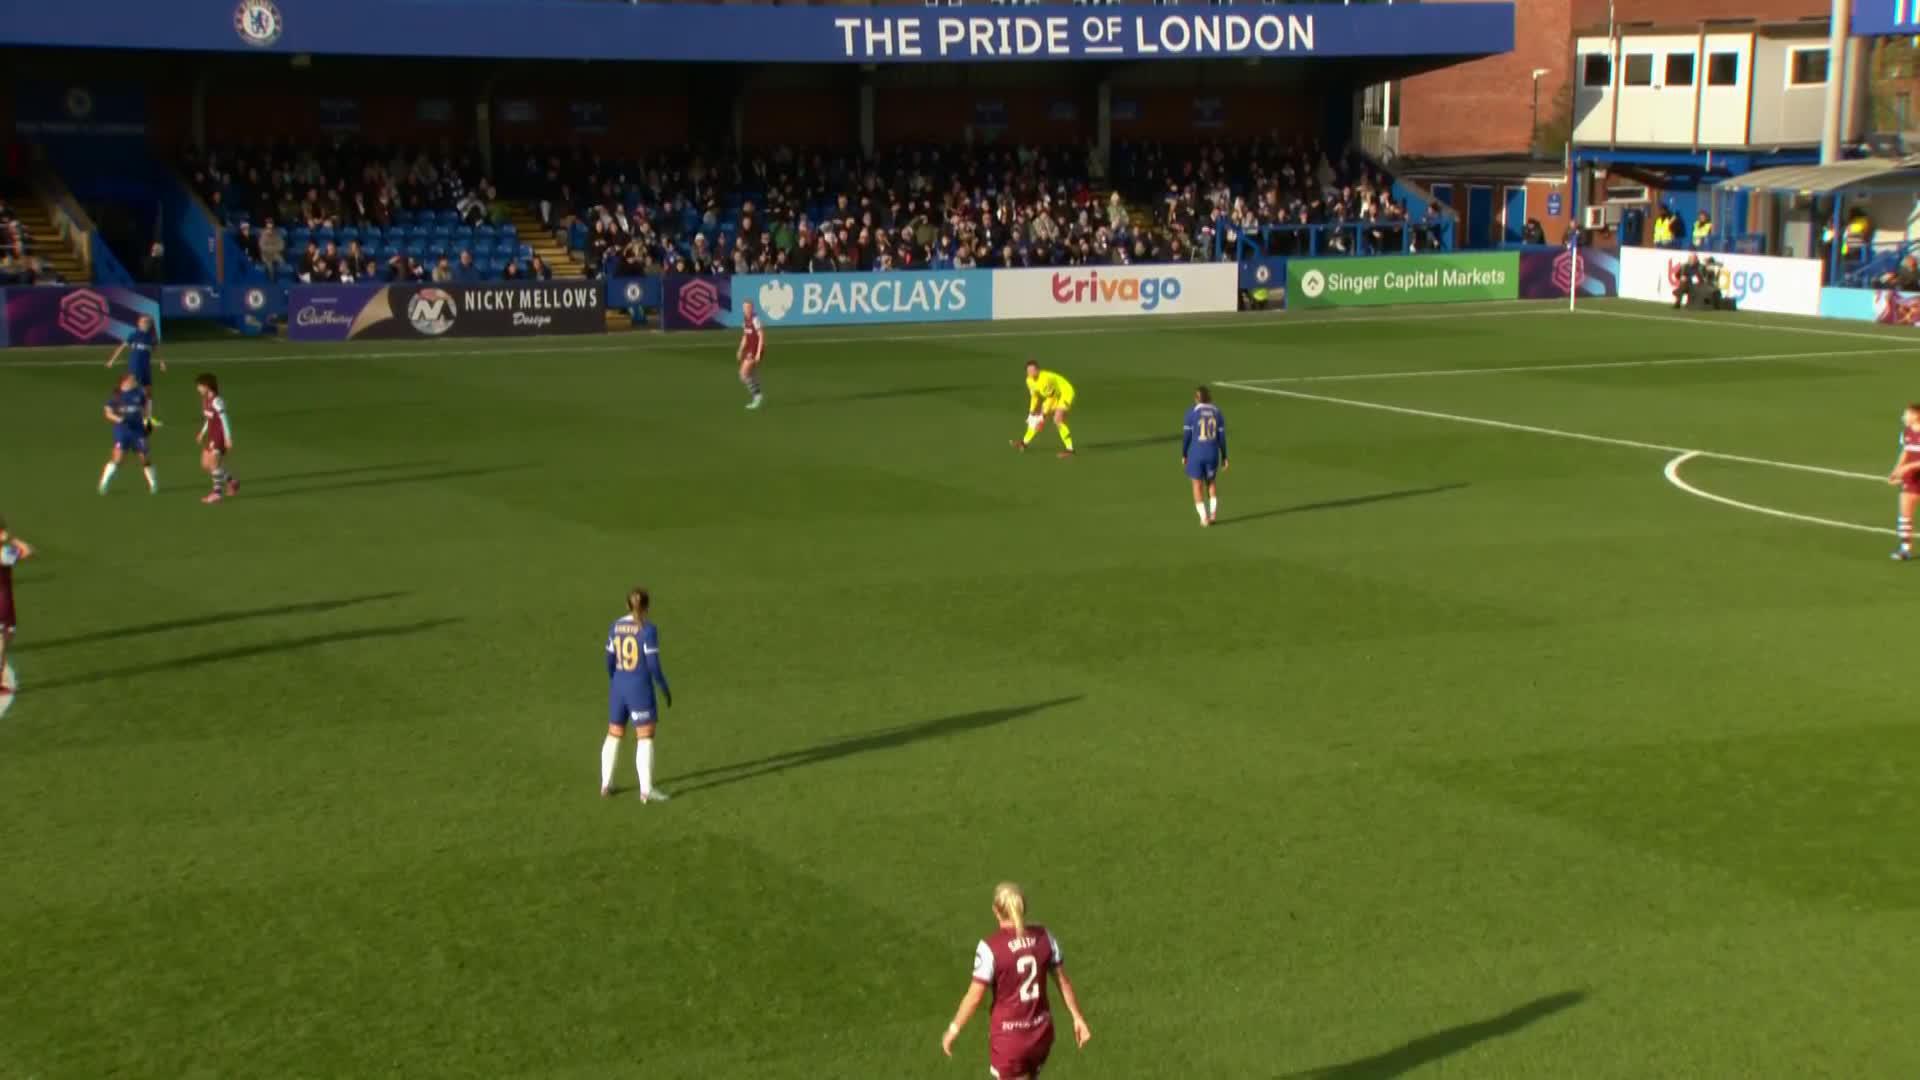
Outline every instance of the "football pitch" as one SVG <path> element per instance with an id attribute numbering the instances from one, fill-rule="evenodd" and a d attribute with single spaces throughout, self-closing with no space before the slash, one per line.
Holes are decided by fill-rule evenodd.
<path id="1" fill-rule="evenodd" d="M 17 695 L 0 726 L 0 1077 L 984 1077 L 984 1013 L 947 1061 L 938 1052 L 999 879 L 1015 879 L 1061 942 L 1095 1037 L 1083 1051 L 1058 1043 L 1048 1078 L 1920 1077 L 1920 749 L 1913 566 L 1889 563 L 1899 410 L 1920 394 L 1920 337 L 1863 325 L 1743 315 L 1702 318 L 1616 302 L 1570 314 L 1551 305 L 770 333 L 764 411 L 743 411 L 730 336 L 322 346 L 222 341 L 162 348 L 157 497 L 126 467 L 103 499 L 105 350 L 0 355 L 0 512 L 39 552 L 18 570 Z M 597 797 L 606 630 L 633 584 L 650 586 L 676 703 L 660 722 L 656 774 L 672 803 L 640 805 L 626 748 L 614 800 Z M 1200 529 L 1178 458 L 1180 421 L 1197 382 L 1213 385 L 1231 436 L 1218 528 Z M 206 508 L 192 444 L 196 371 L 218 372 L 234 422 L 240 497 Z M 1076 460 L 1057 461 L 1051 428 L 1019 455 L 1028 356 L 1074 380 Z"/>

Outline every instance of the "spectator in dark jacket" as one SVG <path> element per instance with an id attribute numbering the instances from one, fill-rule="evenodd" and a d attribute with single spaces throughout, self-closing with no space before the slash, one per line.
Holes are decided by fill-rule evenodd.
<path id="1" fill-rule="evenodd" d="M 534 280 L 549 281 L 553 279 L 553 272 L 540 256 L 536 254 L 531 259 L 527 276 Z"/>
<path id="2" fill-rule="evenodd" d="M 471 250 L 462 250 L 459 259 L 453 270 L 453 281 L 465 283 L 479 282 L 483 277 Z"/>

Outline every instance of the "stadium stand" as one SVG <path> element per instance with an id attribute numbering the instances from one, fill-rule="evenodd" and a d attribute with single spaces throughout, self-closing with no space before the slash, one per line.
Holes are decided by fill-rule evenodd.
<path id="1" fill-rule="evenodd" d="M 585 270 L 558 244 L 540 235 L 530 210 L 505 201 L 471 158 L 429 154 L 423 151 L 342 143 L 330 146 L 217 149 L 186 154 L 181 170 L 213 219 L 230 229 L 250 264 L 249 273 L 264 279 L 290 278 L 307 281 L 428 280 L 441 273 L 441 279 L 495 280 L 504 276 L 537 274 L 536 258 L 542 266 L 558 266 L 560 276 L 578 276 Z"/>
<path id="2" fill-rule="evenodd" d="M 1240 234 L 1258 235 L 1270 255 L 1306 251 L 1311 231 L 1324 234 L 1324 253 L 1362 253 L 1422 244 L 1423 233 L 1402 234 L 1409 215 L 1382 169 L 1358 155 L 1332 158 L 1314 144 L 1244 143 L 1191 146 L 1142 145 L 1116 148 L 1115 188 L 1100 180 L 1080 148 L 921 146 L 884 149 L 875 155 L 777 150 L 755 155 L 677 155 L 609 160 L 576 149 L 522 148 L 514 155 L 524 163 L 512 186 L 538 214 L 530 223 L 565 236 L 567 248 L 582 255 L 588 273 L 827 271 L 1224 260 L 1235 258 Z"/>

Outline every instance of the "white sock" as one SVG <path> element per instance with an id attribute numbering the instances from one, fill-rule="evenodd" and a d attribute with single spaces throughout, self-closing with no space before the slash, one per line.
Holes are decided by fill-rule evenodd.
<path id="1" fill-rule="evenodd" d="M 609 735 L 604 740 L 601 755 L 601 786 L 604 791 L 611 787 L 617 755 L 621 740 L 617 737 Z"/>
<path id="2" fill-rule="evenodd" d="M 1207 510 L 1205 504 L 1201 502 L 1196 502 L 1195 506 L 1197 514 L 1204 523 L 1207 518 Z"/>
<path id="3" fill-rule="evenodd" d="M 1213 516 L 1217 515 L 1218 504 L 1218 500 L 1217 496 L 1211 496 L 1208 501 L 1208 510 L 1209 516 Z"/>
<path id="4" fill-rule="evenodd" d="M 644 794 L 650 794 L 653 786 L 652 779 L 653 747 L 651 738 L 637 739 L 635 762 L 640 791 Z"/>
<path id="5" fill-rule="evenodd" d="M 150 493 L 157 493 L 157 476 L 155 467 L 151 466 L 146 466 L 143 470 L 146 479 L 150 489 Z"/>
<path id="6" fill-rule="evenodd" d="M 105 491 L 109 485 L 111 479 L 118 467 L 115 463 L 110 462 L 104 467 L 100 481 L 100 490 Z"/>

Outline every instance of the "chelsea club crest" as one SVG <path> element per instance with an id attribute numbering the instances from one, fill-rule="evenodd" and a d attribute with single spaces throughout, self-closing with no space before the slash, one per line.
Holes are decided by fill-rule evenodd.
<path id="1" fill-rule="evenodd" d="M 248 44 L 258 47 L 267 47 L 276 43 L 282 35 L 284 25 L 281 12 L 272 0 L 240 0 L 234 12 L 234 27 L 239 37 Z"/>

